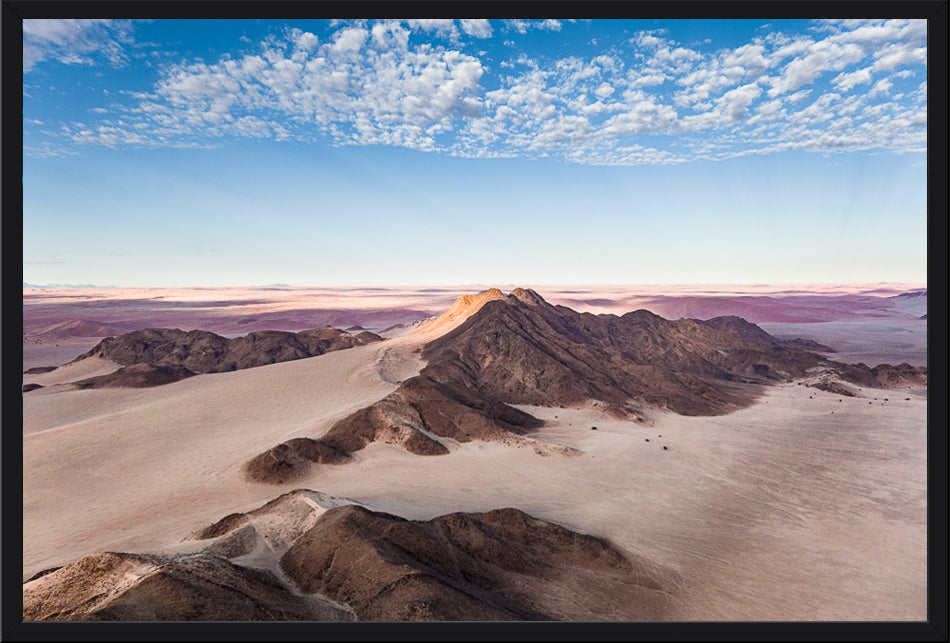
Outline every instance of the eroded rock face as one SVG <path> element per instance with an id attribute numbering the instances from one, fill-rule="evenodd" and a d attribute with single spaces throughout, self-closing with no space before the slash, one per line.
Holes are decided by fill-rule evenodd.
<path id="1" fill-rule="evenodd" d="M 64 620 L 71 621 L 219 621 L 351 620 L 350 613 L 316 597 L 304 596 L 294 592 L 269 572 L 233 564 L 222 557 L 205 554 L 178 557 L 121 553 L 100 553 L 91 555 L 23 584 L 24 621 Z"/>
<path id="2" fill-rule="evenodd" d="M 365 331 L 355 335 L 328 326 L 294 333 L 283 331 L 257 331 L 241 337 L 229 339 L 207 331 L 195 330 L 186 332 L 176 329 L 146 329 L 104 339 L 92 349 L 72 361 L 97 356 L 125 366 L 114 373 L 84 380 L 77 384 L 82 388 L 119 387 L 141 387 L 161 385 L 200 373 L 225 372 L 316 356 L 333 351 L 383 340 L 378 335 Z"/>

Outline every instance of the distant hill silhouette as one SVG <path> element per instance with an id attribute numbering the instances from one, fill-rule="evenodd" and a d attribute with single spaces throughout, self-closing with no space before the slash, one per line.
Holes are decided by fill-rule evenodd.
<path id="1" fill-rule="evenodd" d="M 203 330 L 182 331 L 178 329 L 150 328 L 104 339 L 90 350 L 76 358 L 73 363 L 93 356 L 116 362 L 124 367 L 116 372 L 80 381 L 76 384 L 82 388 L 115 387 L 119 386 L 138 387 L 160 385 L 201 373 L 214 373 L 231 371 L 316 356 L 329 352 L 382 340 L 377 334 L 366 331 L 354 335 L 332 327 L 326 327 L 293 333 L 285 331 L 260 331 L 231 339 Z"/>
<path id="2" fill-rule="evenodd" d="M 121 335 L 133 329 L 123 327 L 78 319 L 74 319 L 47 326 L 33 331 L 31 335 L 40 336 L 51 339 L 58 339 L 72 337 L 103 337 Z"/>

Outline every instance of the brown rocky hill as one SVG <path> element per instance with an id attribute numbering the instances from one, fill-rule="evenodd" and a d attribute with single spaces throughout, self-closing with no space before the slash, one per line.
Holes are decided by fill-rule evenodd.
<path id="1" fill-rule="evenodd" d="M 231 339 L 203 330 L 182 331 L 178 329 L 150 328 L 104 339 L 92 349 L 76 358 L 74 362 L 90 357 L 102 357 L 124 366 L 113 374 L 91 378 L 78 383 L 81 388 L 97 388 L 105 386 L 122 386 L 137 387 L 163 384 L 196 374 L 224 372 L 316 356 L 324 353 L 383 340 L 377 334 L 366 331 L 354 335 L 332 327 L 326 327 L 296 332 L 278 331 L 260 331 Z"/>
<path id="2" fill-rule="evenodd" d="M 757 325 L 741 317 L 733 315 L 715 317 L 707 320 L 696 320 L 700 323 L 722 331 L 732 332 L 757 343 L 774 347 L 793 347 L 809 351 L 824 352 L 835 352 L 833 348 L 821 344 L 812 340 L 798 338 L 789 340 L 780 340 L 772 336 Z"/>
<path id="3" fill-rule="evenodd" d="M 578 405 L 592 399 L 609 403 L 621 411 L 633 400 L 688 415 L 709 415 L 725 413 L 747 404 L 754 396 L 754 389 L 732 386 L 736 383 L 765 383 L 799 376 L 819 362 L 821 357 L 784 345 L 756 327 L 767 340 L 689 319 L 670 321 L 643 309 L 622 315 L 579 313 L 566 307 L 550 305 L 532 290 L 516 289 L 504 300 L 490 302 L 456 329 L 426 345 L 423 355 L 430 363 L 423 373 L 440 382 L 463 382 L 508 403 L 553 406 Z"/>
<path id="4" fill-rule="evenodd" d="M 378 441 L 397 445 L 417 455 L 441 455 L 450 452 L 440 438 L 447 438 L 460 442 L 479 440 L 510 440 L 542 426 L 543 422 L 532 416 L 482 393 L 476 389 L 437 382 L 426 376 L 417 376 L 407 380 L 395 391 L 381 400 L 350 415 L 335 423 L 325 435 L 318 439 L 303 437 L 291 439 L 257 455 L 245 464 L 245 473 L 251 480 L 278 484 L 300 479 L 315 464 L 341 464 L 350 460 L 350 454 Z"/>
<path id="5" fill-rule="evenodd" d="M 392 621 L 419 620 L 627 620 L 654 619 L 661 615 L 668 602 L 663 587 L 650 564 L 628 556 L 604 540 L 577 533 L 510 508 L 480 513 L 453 513 L 425 521 L 412 521 L 352 505 L 331 509 L 281 557 L 280 566 L 287 576 L 305 592 L 317 593 L 350 606 L 361 620 Z"/>
<path id="6" fill-rule="evenodd" d="M 204 547 L 195 553 L 172 555 L 109 553 L 91 554 L 60 568 L 40 572 L 23 584 L 25 620 L 360 620 L 367 621 L 458 620 L 650 620 L 662 618 L 670 607 L 669 592 L 677 581 L 675 574 L 596 537 L 581 534 L 510 508 L 478 513 L 456 513 L 415 521 L 353 505 L 311 490 L 297 489 L 245 514 L 231 514 L 200 532 L 192 542 Z M 256 558 L 266 551 L 281 574 L 240 564 L 251 551 Z"/>
<path id="7" fill-rule="evenodd" d="M 429 362 L 418 376 L 405 380 L 391 395 L 335 423 L 321 439 L 303 437 L 285 442 L 256 456 L 244 466 L 246 474 L 255 481 L 280 483 L 300 477 L 315 463 L 334 464 L 348 461 L 349 454 L 375 441 L 386 441 L 423 456 L 448 453 L 447 441 L 505 440 L 540 427 L 541 421 L 509 405 L 518 404 L 573 408 L 593 400 L 607 404 L 607 409 L 620 417 L 640 417 L 644 406 L 667 409 L 683 415 L 720 415 L 751 404 L 763 385 L 791 380 L 820 369 L 852 382 L 873 386 L 893 386 L 899 381 L 926 382 L 926 370 L 903 366 L 871 369 L 837 363 L 799 347 L 801 342 L 777 340 L 759 327 L 735 316 L 699 321 L 690 319 L 668 320 L 642 309 L 622 315 L 579 313 L 567 307 L 550 305 L 533 290 L 518 289 L 503 297 L 490 290 L 461 304 L 478 303 L 477 309 L 448 332 L 425 345 L 421 355 Z"/>

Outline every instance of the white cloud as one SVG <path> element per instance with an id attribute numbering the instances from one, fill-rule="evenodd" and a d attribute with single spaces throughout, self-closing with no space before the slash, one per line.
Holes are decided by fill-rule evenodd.
<path id="1" fill-rule="evenodd" d="M 899 43 L 889 45 L 885 47 L 878 49 L 875 53 L 876 60 L 873 66 L 875 71 L 893 71 L 897 66 L 910 65 L 926 64 L 926 47 L 911 48 L 905 44 Z"/>
<path id="2" fill-rule="evenodd" d="M 785 67 L 784 75 L 771 79 L 772 89 L 768 93 L 773 96 L 795 90 L 803 85 L 812 83 L 819 75 L 827 71 L 836 71 L 861 60 L 865 54 L 864 50 L 859 46 L 853 43 L 839 44 L 825 40 L 810 45 L 805 51 L 805 55 L 794 59 Z"/>
<path id="3" fill-rule="evenodd" d="M 335 36 L 333 44 L 331 48 L 332 52 L 348 54 L 358 51 L 365 43 L 370 34 L 363 28 L 354 27 L 341 30 Z"/>
<path id="4" fill-rule="evenodd" d="M 783 104 L 781 100 L 772 100 L 760 104 L 757 108 L 754 115 L 749 118 L 749 124 L 756 124 L 764 122 L 773 121 L 777 120 L 785 116 L 786 112 L 783 108 Z"/>
<path id="5" fill-rule="evenodd" d="M 565 115 L 544 121 L 541 125 L 540 131 L 529 147 L 529 149 L 537 149 L 548 148 L 568 144 L 575 144 L 589 138 L 594 129 L 585 117 L 574 115 Z"/>
<path id="6" fill-rule="evenodd" d="M 606 82 L 604 82 L 595 89 L 594 93 L 598 98 L 602 99 L 606 99 L 616 91 L 613 86 Z"/>
<path id="7" fill-rule="evenodd" d="M 468 35 L 479 38 L 487 38 L 492 35 L 493 29 L 488 19 L 462 19 L 460 22 L 462 30 Z"/>
<path id="8" fill-rule="evenodd" d="M 671 77 L 660 73 L 647 74 L 643 74 L 631 73 L 630 87 L 637 88 L 650 86 L 661 85 Z"/>
<path id="9" fill-rule="evenodd" d="M 373 25 L 371 31 L 374 45 L 379 48 L 384 49 L 394 48 L 399 49 L 404 49 L 408 46 L 409 31 L 403 28 L 399 22 L 393 21 L 387 22 L 379 22 Z"/>
<path id="10" fill-rule="evenodd" d="M 57 19 L 24 19 L 23 24 L 23 68 L 26 73 L 41 62 L 52 58 L 63 64 L 92 64 L 94 61 L 91 55 L 102 56 L 111 64 L 117 66 L 123 64 L 127 58 L 123 48 L 131 42 L 131 22 L 122 20 L 86 19 L 67 20 Z"/>
<path id="11" fill-rule="evenodd" d="M 529 30 L 534 29 L 552 31 L 560 31 L 564 25 L 560 21 L 551 19 L 543 20 L 535 20 L 507 19 L 503 23 L 508 31 L 514 31 L 520 34 L 526 34 Z"/>
<path id="12" fill-rule="evenodd" d="M 78 64 L 89 65 L 93 64 L 92 59 L 86 56 L 81 56 L 74 54 L 66 54 L 57 57 L 58 62 L 69 65 L 70 64 Z"/>
<path id="13" fill-rule="evenodd" d="M 884 78 L 877 82 L 872 90 L 872 94 L 884 94 L 888 93 L 890 89 L 893 85 L 893 83 L 890 79 Z"/>
<path id="14" fill-rule="evenodd" d="M 412 19 L 407 21 L 410 29 L 432 32 L 444 37 L 453 37 L 457 36 L 457 31 L 454 20 L 450 19 Z"/>
<path id="15" fill-rule="evenodd" d="M 856 71 L 848 73 L 841 73 L 832 81 L 837 85 L 840 90 L 847 91 L 859 84 L 870 82 L 871 78 L 871 67 L 867 67 Z"/>
<path id="16" fill-rule="evenodd" d="M 291 35 L 295 48 L 304 52 L 310 52 L 316 47 L 319 42 L 318 37 L 309 32 L 304 32 L 296 28 Z"/>
<path id="17" fill-rule="evenodd" d="M 515 31 L 521 34 L 526 34 L 531 25 L 529 21 L 515 19 L 517 20 L 504 20 L 505 25 L 509 31 Z"/>
<path id="18" fill-rule="evenodd" d="M 748 84 L 726 92 L 719 100 L 719 104 L 724 113 L 734 122 L 740 121 L 746 117 L 748 107 L 762 92 L 761 88 L 755 84 Z"/>
<path id="19" fill-rule="evenodd" d="M 813 89 L 807 89 L 805 90 L 801 90 L 787 97 L 788 101 L 795 103 L 800 102 L 804 100 L 812 93 Z"/>
<path id="20" fill-rule="evenodd" d="M 605 122 L 600 132 L 605 137 L 625 136 L 630 134 L 660 132 L 667 130 L 673 127 L 677 120 L 677 112 L 670 106 L 657 102 L 655 98 L 637 90 L 628 90 L 624 95 L 624 99 L 627 106 L 626 110 L 612 117 Z"/>

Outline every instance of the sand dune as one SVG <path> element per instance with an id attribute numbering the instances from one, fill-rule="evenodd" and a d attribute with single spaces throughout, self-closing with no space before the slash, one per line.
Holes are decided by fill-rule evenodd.
<path id="1" fill-rule="evenodd" d="M 209 515 L 240 509 L 270 499 L 273 490 L 252 486 L 241 477 L 240 464 L 279 441 L 304 433 L 321 432 L 321 427 L 390 393 L 396 386 L 382 379 L 374 366 L 384 347 L 378 343 L 306 359 L 229 373 L 201 375 L 156 388 L 135 390 L 39 390 L 24 395 L 24 574 L 106 548 L 146 551 L 207 521 Z"/>
<path id="2" fill-rule="evenodd" d="M 40 384 L 45 387 L 68 383 L 92 377 L 107 375 L 116 371 L 123 366 L 119 363 L 99 357 L 92 357 L 78 362 L 63 365 L 48 373 L 30 374 L 24 374 L 23 382 Z"/>

